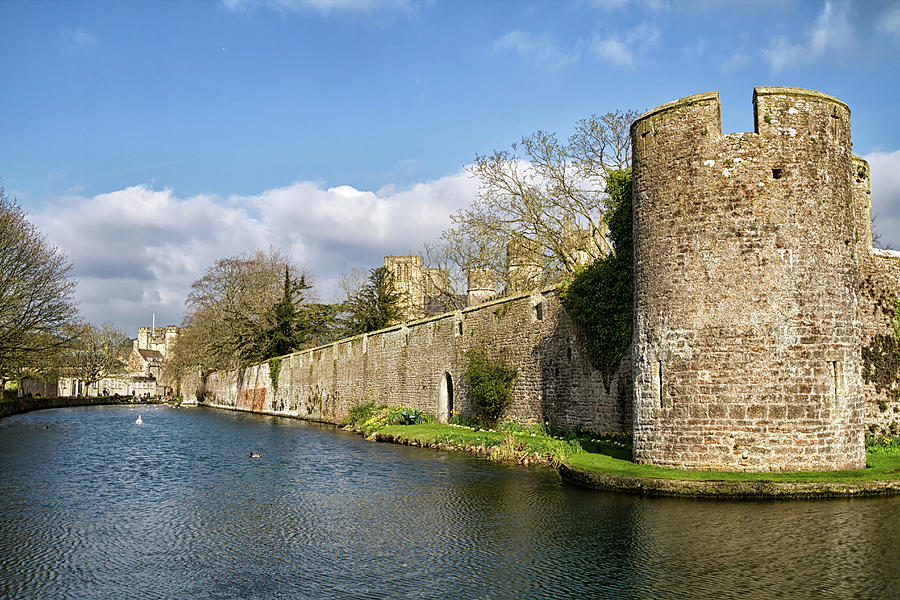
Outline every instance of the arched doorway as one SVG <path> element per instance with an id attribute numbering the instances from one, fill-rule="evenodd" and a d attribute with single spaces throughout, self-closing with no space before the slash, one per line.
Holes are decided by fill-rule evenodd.
<path id="1" fill-rule="evenodd" d="M 445 423 L 449 422 L 451 414 L 453 410 L 453 387 L 452 378 L 449 372 L 445 372 L 441 378 L 438 413 L 438 421 Z"/>

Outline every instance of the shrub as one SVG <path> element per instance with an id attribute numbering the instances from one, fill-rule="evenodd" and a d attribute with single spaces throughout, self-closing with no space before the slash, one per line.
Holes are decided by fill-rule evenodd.
<path id="1" fill-rule="evenodd" d="M 376 408 L 375 402 L 367 402 L 369 403 L 357 404 L 351 407 L 348 412 L 348 416 L 343 420 L 345 425 L 360 426 L 368 420 L 373 414 Z"/>
<path id="2" fill-rule="evenodd" d="M 478 417 L 484 424 L 489 425 L 495 423 L 512 402 L 512 387 L 517 375 L 517 370 L 507 365 L 504 359 L 491 360 L 483 349 L 470 349 L 465 354 L 468 360 L 468 365 L 464 375 L 465 381 L 469 388 L 473 406 Z"/>
<path id="3" fill-rule="evenodd" d="M 592 364 L 601 372 L 605 386 L 609 388 L 612 378 L 632 339 L 633 305 L 633 271 L 631 173 L 630 169 L 610 172 L 607 184 L 608 206 L 605 218 L 609 227 L 614 253 L 598 260 L 576 273 L 573 278 L 561 286 L 560 296 L 563 307 L 578 327 Z"/>
<path id="4" fill-rule="evenodd" d="M 900 456 L 900 438 L 895 435 L 881 435 L 883 436 L 867 437 L 865 441 L 867 454 L 891 456 Z"/>
<path id="5" fill-rule="evenodd" d="M 268 361 L 269 372 L 271 381 L 272 381 L 273 388 L 277 393 L 278 385 L 278 378 L 280 373 L 282 361 L 282 357 L 276 357 L 274 358 L 270 358 Z"/>

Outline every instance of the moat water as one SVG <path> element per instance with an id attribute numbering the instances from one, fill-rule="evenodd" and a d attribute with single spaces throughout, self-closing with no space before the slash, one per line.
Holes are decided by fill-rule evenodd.
<path id="1" fill-rule="evenodd" d="M 500 465 L 473 456 L 374 443 L 330 427 L 293 420 L 198 408 L 136 407 L 92 407 L 34 412 L 0 420 L 0 598 L 44 599 L 265 598 L 895 598 L 900 592 L 900 499 L 769 502 L 722 502 L 643 498 L 583 491 L 563 484 L 554 469 Z"/>

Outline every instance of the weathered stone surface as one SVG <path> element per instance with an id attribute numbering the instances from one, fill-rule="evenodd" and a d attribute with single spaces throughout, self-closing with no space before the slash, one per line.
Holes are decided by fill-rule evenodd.
<path id="1" fill-rule="evenodd" d="M 858 469 L 864 467 L 864 431 L 890 431 L 900 427 L 899 392 L 863 380 L 862 349 L 892 331 L 889 307 L 900 292 L 900 253 L 872 249 L 868 164 L 851 154 L 849 107 L 839 100 L 817 92 L 792 88 L 755 88 L 755 132 L 723 135 L 718 94 L 711 91 L 666 104 L 642 116 L 633 126 L 635 285 L 634 340 L 630 359 L 623 360 L 608 390 L 586 356 L 554 290 L 515 296 L 284 357 L 276 392 L 266 364 L 183 382 L 186 399 L 198 397 L 215 406 L 333 421 L 341 420 L 354 404 L 371 401 L 420 408 L 441 415 L 471 409 L 463 376 L 466 350 L 480 345 L 519 369 L 509 416 L 601 431 L 633 430 L 636 461 L 683 468 L 765 471 Z"/>
<path id="2" fill-rule="evenodd" d="M 872 232 L 870 186 L 870 171 L 868 163 L 859 157 L 853 157 L 853 167 L 852 171 L 854 199 L 857 214 L 856 245 L 860 268 L 859 301 L 862 320 L 862 341 L 864 364 L 863 392 L 865 399 L 865 421 L 868 432 L 873 434 L 900 433 L 900 392 L 895 381 L 892 387 L 884 385 L 884 365 L 876 364 L 884 358 L 877 355 L 879 338 L 896 335 L 891 321 L 896 317 L 894 303 L 900 300 L 900 252 L 872 248 Z"/>
<path id="3" fill-rule="evenodd" d="M 221 407 L 336 422 L 344 418 L 353 405 L 368 402 L 417 408 L 439 415 L 449 412 L 442 400 L 442 382 L 449 374 L 452 390 L 452 411 L 471 412 L 469 392 L 463 378 L 467 362 L 464 354 L 469 348 L 483 347 L 493 356 L 502 356 L 519 371 L 513 390 L 514 401 L 506 415 L 522 421 L 547 421 L 558 427 L 583 427 L 597 432 L 629 430 L 631 426 L 631 372 L 629 358 L 625 356 L 607 391 L 599 372 L 592 366 L 576 336 L 574 325 L 561 307 L 557 293 L 550 289 L 493 301 L 460 311 L 342 340 L 326 346 L 289 355 L 282 359 L 277 389 L 273 387 L 267 362 L 241 371 L 211 374 L 205 382 L 187 381 L 183 387 L 187 397 L 200 395 L 205 403 Z"/>
<path id="4" fill-rule="evenodd" d="M 849 108 L 839 100 L 814 92 L 792 88 L 756 88 L 754 96 L 756 132 L 722 135 L 718 93 L 699 94 L 661 107 L 641 117 L 632 127 L 634 182 L 635 298 L 634 378 L 635 398 L 634 453 L 638 462 L 685 468 L 765 471 L 855 469 L 864 467 L 858 294 L 859 267 L 855 250 L 855 213 L 852 199 Z"/>

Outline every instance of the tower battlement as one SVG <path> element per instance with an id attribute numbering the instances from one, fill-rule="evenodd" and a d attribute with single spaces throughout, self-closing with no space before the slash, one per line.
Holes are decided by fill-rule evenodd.
<path id="1" fill-rule="evenodd" d="M 849 109 L 842 101 L 818 92 L 784 87 L 757 87 L 753 96 L 755 132 L 722 134 L 719 93 L 698 94 L 660 106 L 640 117 L 632 126 L 635 256 L 635 331 L 633 356 L 635 385 L 635 458 L 641 462 L 682 467 L 746 470 L 780 470 L 858 468 L 864 465 L 860 363 L 860 323 L 857 309 L 859 192 L 853 185 Z"/>

